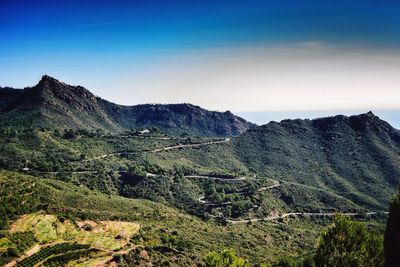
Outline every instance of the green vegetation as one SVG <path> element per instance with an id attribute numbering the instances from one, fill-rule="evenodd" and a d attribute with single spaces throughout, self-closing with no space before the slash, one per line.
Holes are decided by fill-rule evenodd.
<path id="1" fill-rule="evenodd" d="M 20 262 L 19 261 L 18 266 L 25 267 L 32 267 L 48 258 L 53 255 L 60 255 L 71 251 L 78 250 L 87 249 L 90 247 L 86 245 L 82 245 L 74 243 L 60 243 L 62 244 L 57 244 L 52 246 L 48 246 L 43 248 L 39 251 L 33 255 L 24 259 Z M 62 260 L 62 257 L 58 258 L 56 258 Z"/>
<path id="2" fill-rule="evenodd" d="M 68 263 L 74 260 L 76 260 L 84 258 L 92 257 L 99 253 L 99 250 L 93 248 L 89 249 L 84 249 L 76 250 L 76 248 L 68 248 L 68 250 L 60 255 L 58 255 L 51 257 L 47 258 L 42 264 L 44 266 L 55 267 L 60 266 L 64 266 Z"/>
<path id="3" fill-rule="evenodd" d="M 383 266 L 384 262 L 383 240 L 382 235 L 368 228 L 365 224 L 358 222 L 354 222 L 347 218 L 339 216 L 335 218 L 334 225 L 327 229 L 325 233 L 322 235 L 315 257 L 315 262 L 317 266 L 325 267 L 336 266 L 377 266 L 375 267 Z"/>
<path id="4" fill-rule="evenodd" d="M 0 219 L 0 229 L 6 229 L 9 225 L 10 221 L 15 220 L 17 216 L 41 209 L 43 207 L 43 197 L 41 187 L 35 183 L 24 179 L 22 180 L 18 179 L 21 175 L 9 172 L 0 171 Z"/>
<path id="5" fill-rule="evenodd" d="M 0 238 L 0 265 L 4 265 L 13 259 L 13 258 L 21 256 L 23 252 L 33 246 L 37 241 L 33 233 L 31 232 L 25 232 L 21 233 L 12 233 L 14 234 L 6 233 L 1 233 Z"/>
<path id="6" fill-rule="evenodd" d="M 235 252 L 232 250 L 225 250 L 220 253 L 214 252 L 209 253 L 206 258 L 205 261 L 207 267 L 251 267 L 250 263 L 246 260 L 237 256 Z"/>
<path id="7" fill-rule="evenodd" d="M 44 244 L 63 242 L 72 240 L 81 244 L 89 244 L 98 248 L 108 250 L 116 250 L 124 248 L 129 242 L 131 236 L 138 231 L 139 225 L 131 222 L 111 221 L 92 221 L 86 220 L 82 221 L 78 220 L 73 221 L 63 218 L 41 212 L 24 215 L 21 217 L 12 224 L 11 229 L 11 233 L 28 232 L 32 232 L 39 243 Z"/>
<path id="8" fill-rule="evenodd" d="M 400 189 L 399 192 L 396 196 L 392 201 L 390 205 L 389 212 L 389 216 L 387 222 L 384 239 L 385 255 L 385 267 L 396 267 L 400 266 L 399 258 L 400 252 Z"/>

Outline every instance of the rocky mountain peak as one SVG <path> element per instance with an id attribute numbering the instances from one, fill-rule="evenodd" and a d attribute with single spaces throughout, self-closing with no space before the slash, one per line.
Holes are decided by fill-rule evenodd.
<path id="1" fill-rule="evenodd" d="M 53 86 L 57 86 L 58 84 L 58 88 L 60 86 L 67 86 L 66 84 L 48 75 L 43 75 L 41 79 L 38 84 L 39 85 L 47 85 L 48 87 Z"/>
<path id="2" fill-rule="evenodd" d="M 74 98 L 78 97 L 83 99 L 87 99 L 91 101 L 96 102 L 96 96 L 94 95 L 88 90 L 81 86 L 75 86 L 69 85 L 63 82 L 48 75 L 43 75 L 39 82 L 34 88 L 39 91 L 45 95 L 51 95 L 58 98 L 68 99 L 69 98 Z"/>

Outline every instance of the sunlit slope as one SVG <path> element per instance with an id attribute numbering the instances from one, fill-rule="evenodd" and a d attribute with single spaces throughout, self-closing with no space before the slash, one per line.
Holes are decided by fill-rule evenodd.
<path id="1" fill-rule="evenodd" d="M 249 131 L 234 140 L 235 152 L 243 163 L 263 175 L 315 186 L 325 190 L 330 190 L 363 206 L 373 208 L 385 208 L 400 181 L 400 132 L 372 114 L 372 113 L 349 117 L 341 116 L 312 120 L 287 120 L 279 123 L 273 122 Z"/>

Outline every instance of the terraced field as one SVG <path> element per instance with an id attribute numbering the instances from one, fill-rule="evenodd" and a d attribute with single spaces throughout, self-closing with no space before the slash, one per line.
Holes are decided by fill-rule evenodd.
<path id="1" fill-rule="evenodd" d="M 9 230 L 10 234 L 32 233 L 37 242 L 18 259 L 10 262 L 8 266 L 34 266 L 38 265 L 49 266 L 63 266 L 71 261 L 78 260 L 82 261 L 89 260 L 94 263 L 99 256 L 101 261 L 105 256 L 110 257 L 119 251 L 129 251 L 135 246 L 130 243 L 130 239 L 140 228 L 139 224 L 130 222 L 112 221 L 94 221 L 90 220 L 80 221 L 74 221 L 41 212 L 24 215 L 14 222 Z M 3 250 L 8 248 L 9 244 L 5 240 L 0 244 Z"/>

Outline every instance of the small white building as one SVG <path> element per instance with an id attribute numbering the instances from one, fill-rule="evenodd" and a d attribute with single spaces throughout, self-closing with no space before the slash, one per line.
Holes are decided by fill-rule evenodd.
<path id="1" fill-rule="evenodd" d="M 146 134 L 150 133 L 150 130 L 146 129 L 143 130 L 138 132 L 141 134 Z"/>

